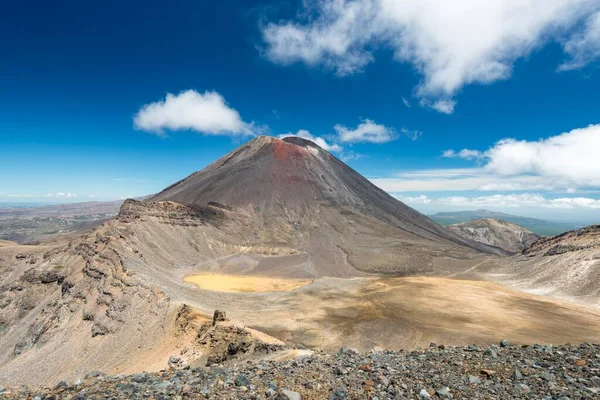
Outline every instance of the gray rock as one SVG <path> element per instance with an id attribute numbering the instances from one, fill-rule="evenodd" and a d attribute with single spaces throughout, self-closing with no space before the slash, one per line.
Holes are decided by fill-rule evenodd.
<path id="1" fill-rule="evenodd" d="M 385 376 L 382 375 L 377 378 L 384 387 L 388 387 L 390 383 L 389 379 Z"/>
<path id="2" fill-rule="evenodd" d="M 68 386 L 68 384 L 64 381 L 60 381 L 55 387 L 54 389 L 57 390 L 63 390 L 67 388 Z"/>
<path id="3" fill-rule="evenodd" d="M 522 373 L 518 370 L 520 369 L 516 369 L 513 373 L 512 377 L 513 377 L 514 380 L 521 380 L 523 377 Z"/>
<path id="4" fill-rule="evenodd" d="M 354 349 L 348 347 L 344 345 L 345 346 L 342 346 L 338 352 L 338 355 L 354 354 L 358 354 L 358 352 Z"/>
<path id="5" fill-rule="evenodd" d="M 492 358 L 497 358 L 497 352 L 490 348 L 488 348 L 484 351 L 484 355 L 485 355 Z"/>
<path id="6" fill-rule="evenodd" d="M 422 398 L 429 398 L 431 397 L 429 393 L 424 389 L 421 389 L 420 393 L 419 391 L 419 396 Z"/>
<path id="7" fill-rule="evenodd" d="M 469 384 L 481 384 L 482 381 L 481 380 L 479 377 L 471 375 L 468 376 L 469 382 Z"/>
<path id="8" fill-rule="evenodd" d="M 446 387 L 436 390 L 436 393 L 438 397 L 445 399 L 452 399 L 453 397 L 448 387 Z"/>
<path id="9" fill-rule="evenodd" d="M 517 387 L 519 389 L 523 392 L 527 393 L 530 392 L 530 387 L 528 385 L 524 384 L 518 384 Z"/>
<path id="10" fill-rule="evenodd" d="M 235 377 L 235 382 L 234 380 L 235 385 L 239 387 L 244 386 L 248 387 L 250 384 L 250 382 L 246 375 L 240 374 Z"/>
<path id="11" fill-rule="evenodd" d="M 556 376 L 555 378 L 554 374 L 546 372 L 541 375 L 542 379 L 546 380 L 547 381 L 552 382 L 556 380 Z"/>
<path id="12" fill-rule="evenodd" d="M 282 395 L 281 400 L 301 400 L 301 395 L 297 392 L 292 391 L 284 389 L 281 392 Z"/>
<path id="13" fill-rule="evenodd" d="M 330 400 L 340 400 L 348 398 L 345 390 L 343 387 L 340 387 L 330 394 L 328 398 Z"/>
<path id="14" fill-rule="evenodd" d="M 173 385 L 173 383 L 169 381 L 163 381 L 152 386 L 160 390 L 166 390 L 172 387 Z"/>
<path id="15" fill-rule="evenodd" d="M 505 348 L 505 347 L 509 347 L 510 346 L 510 342 L 507 340 L 502 340 L 500 343 L 500 347 Z"/>
<path id="16" fill-rule="evenodd" d="M 148 374 L 146 373 L 139 373 L 131 376 L 131 380 L 134 382 L 139 383 L 144 383 L 148 381 Z"/>

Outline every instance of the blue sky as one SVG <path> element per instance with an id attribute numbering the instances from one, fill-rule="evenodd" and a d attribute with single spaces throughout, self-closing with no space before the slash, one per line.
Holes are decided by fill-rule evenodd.
<path id="1" fill-rule="evenodd" d="M 410 0 L 393 2 L 389 0 L 232 1 L 123 2 L 29 1 L 7 3 L 0 14 L 0 202 L 55 202 L 117 199 L 153 193 L 203 167 L 256 135 L 300 134 L 320 141 L 359 172 L 410 205 L 426 212 L 456 209 L 484 208 L 557 219 L 600 221 L 600 160 L 591 149 L 600 143 L 600 79 L 600 3 L 586 0 L 524 0 L 456 1 L 453 6 Z"/>

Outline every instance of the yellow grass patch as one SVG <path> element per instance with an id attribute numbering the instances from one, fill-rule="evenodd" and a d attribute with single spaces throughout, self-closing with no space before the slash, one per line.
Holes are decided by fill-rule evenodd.
<path id="1" fill-rule="evenodd" d="M 209 273 L 190 275 L 184 279 L 184 282 L 192 283 L 202 289 L 207 290 L 223 292 L 287 292 L 309 284 L 313 281 L 307 280 L 289 279 L 254 276 L 240 276 Z"/>

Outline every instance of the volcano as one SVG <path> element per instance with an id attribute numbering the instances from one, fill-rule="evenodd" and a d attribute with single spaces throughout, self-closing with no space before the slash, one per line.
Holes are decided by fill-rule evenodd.
<path id="1" fill-rule="evenodd" d="M 207 167 L 170 186 L 145 201 L 150 203 L 164 201 L 176 202 L 192 208 L 218 205 L 226 209 L 235 210 L 251 218 L 254 228 L 247 239 L 251 245 L 261 244 L 276 247 L 286 247 L 310 255 L 310 262 L 303 268 L 315 275 L 347 276 L 357 272 L 403 274 L 431 272 L 435 269 L 436 258 L 455 255 L 459 258 L 473 252 L 503 253 L 498 249 L 471 241 L 441 227 L 420 213 L 404 204 L 376 186 L 344 163 L 311 141 L 296 137 L 281 139 L 260 135 Z"/>

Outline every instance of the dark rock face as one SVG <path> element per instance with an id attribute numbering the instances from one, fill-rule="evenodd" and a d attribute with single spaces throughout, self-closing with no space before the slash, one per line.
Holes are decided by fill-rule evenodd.
<path id="1" fill-rule="evenodd" d="M 213 326 L 217 324 L 219 322 L 226 321 L 226 314 L 224 311 L 216 310 L 215 309 L 213 316 L 212 324 Z"/>
<path id="2" fill-rule="evenodd" d="M 62 382 L 51 389 L 5 388 L 3 398 L 10 399 L 39 397 L 44 398 L 79 398 L 83 395 L 87 398 L 165 398 L 280 399 L 416 399 L 420 398 L 463 399 L 597 399 L 600 394 L 600 346 L 587 344 L 576 346 L 559 346 L 537 345 L 529 347 L 513 346 L 509 344 L 502 347 L 493 345 L 484 351 L 474 346 L 468 348 L 441 346 L 407 352 L 403 351 L 374 351 L 367 353 L 342 352 L 335 355 L 320 353 L 287 361 L 259 361 L 242 363 L 229 367 L 217 365 L 211 367 L 175 369 L 166 371 L 112 377 L 99 374 L 88 374 L 82 382 L 75 385 Z M 496 359 L 485 355 L 489 348 L 498 354 Z"/>

